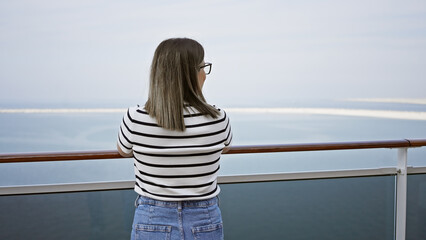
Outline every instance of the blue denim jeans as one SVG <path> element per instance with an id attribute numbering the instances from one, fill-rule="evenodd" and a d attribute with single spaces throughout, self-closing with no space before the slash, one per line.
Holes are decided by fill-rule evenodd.
<path id="1" fill-rule="evenodd" d="M 223 226 L 221 214 L 218 204 L 218 198 L 216 197 L 207 200 L 193 201 L 162 201 L 156 200 L 139 195 L 135 202 L 136 208 L 132 227 L 131 240 L 160 240 L 187 240 L 191 239 L 204 240 L 224 240 L 223 230 Z"/>

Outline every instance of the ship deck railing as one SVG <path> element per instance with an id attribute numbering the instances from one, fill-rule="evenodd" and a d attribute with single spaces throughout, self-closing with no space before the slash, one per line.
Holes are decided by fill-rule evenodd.
<path id="1" fill-rule="evenodd" d="M 402 139 L 400 140 L 370 141 L 319 143 L 286 144 L 270 145 L 242 146 L 232 146 L 226 154 L 248 154 L 290 152 L 323 151 L 352 150 L 361 149 L 397 149 L 397 165 L 393 167 L 366 169 L 358 169 L 302 172 L 259 174 L 232 175 L 228 176 L 219 176 L 218 180 L 218 184 L 264 182 L 294 180 L 336 178 L 370 176 L 396 175 L 395 192 L 395 240 L 403 240 L 406 236 L 407 200 L 407 174 L 422 174 L 426 173 L 426 167 L 407 167 L 407 163 L 408 159 L 407 155 L 408 149 L 426 146 L 426 139 Z M 55 184 L 50 184 L 25 186 L 0 186 L 0 196 L 47 193 L 56 193 L 90 191 L 128 189 L 134 188 L 134 181 L 128 181 L 115 181 L 99 182 Z M 46 153 L 22 153 L 0 154 L 0 163 L 19 163 L 42 162 L 67 161 L 117 159 L 122 158 L 116 150 L 107 150 L 103 151 L 50 152 Z"/>

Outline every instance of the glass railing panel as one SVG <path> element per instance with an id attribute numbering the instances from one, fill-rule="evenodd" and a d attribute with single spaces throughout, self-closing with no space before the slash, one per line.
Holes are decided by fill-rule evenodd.
<path id="1" fill-rule="evenodd" d="M 368 177 L 310 180 L 236 184 L 222 185 L 221 205 L 225 226 L 225 233 L 227 239 L 311 239 L 347 240 L 354 239 L 393 239 L 394 233 L 394 176 L 379 176 L 375 177 Z"/>
<path id="2" fill-rule="evenodd" d="M 408 175 L 407 184 L 407 207 L 406 236 L 408 240 L 426 239 L 426 178 L 426 174 L 414 174 L 412 175 Z"/>
<path id="3" fill-rule="evenodd" d="M 113 191 L 102 191 L 86 192 L 43 194 L 10 196 L 0 196 L 0 239 L 41 239 L 48 240 L 53 239 L 86 240 L 105 240 L 130 239 L 130 234 L 134 210 L 134 201 L 136 197 L 136 193 L 132 190 L 117 190 Z"/>
<path id="4" fill-rule="evenodd" d="M 364 177 L 287 181 L 237 184 L 221 184 L 222 191 L 220 201 L 225 227 L 225 239 L 284 239 L 359 239 L 392 239 L 394 231 L 394 176 L 377 176 L 373 177 Z M 130 190 L 123 190 L 10 196 L 0 196 L 0 239 L 122 239 L 129 239 L 136 194 Z"/>

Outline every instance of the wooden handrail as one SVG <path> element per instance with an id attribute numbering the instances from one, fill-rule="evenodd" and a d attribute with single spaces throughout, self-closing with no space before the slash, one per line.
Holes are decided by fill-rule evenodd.
<path id="1" fill-rule="evenodd" d="M 283 152 L 317 151 L 336 150 L 364 149 L 381 148 L 405 148 L 426 146 L 426 139 L 404 139 L 402 140 L 370 141 L 346 142 L 318 143 L 285 144 L 277 145 L 264 145 L 242 146 L 233 146 L 226 154 L 264 153 Z M 67 152 L 32 153 L 22 153 L 0 154 L 0 163 L 36 162 L 51 161 L 91 160 L 124 158 L 115 150 L 106 150 L 102 151 L 89 151 Z"/>

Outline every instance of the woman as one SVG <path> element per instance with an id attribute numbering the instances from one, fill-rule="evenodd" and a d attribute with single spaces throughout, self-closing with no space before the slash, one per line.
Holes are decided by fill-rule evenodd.
<path id="1" fill-rule="evenodd" d="M 207 104 L 201 91 L 206 77 L 210 72 L 212 64 L 204 62 L 204 51 L 202 46 L 194 40 L 185 38 L 176 38 L 162 41 L 155 51 L 151 67 L 149 95 L 144 107 L 129 108 L 121 124 L 118 141 L 118 150 L 122 156 L 133 156 L 136 179 L 135 190 L 139 195 L 136 201 L 136 207 L 132 231 L 132 239 L 223 239 L 222 220 L 217 197 L 220 191 L 217 181 L 220 155 L 231 144 L 232 136 L 229 119 L 223 110 Z"/>

